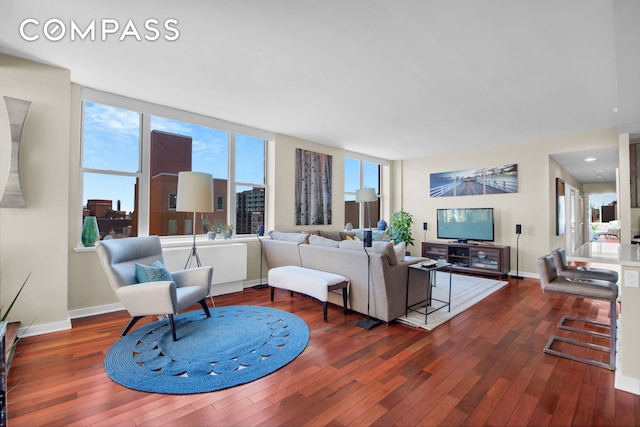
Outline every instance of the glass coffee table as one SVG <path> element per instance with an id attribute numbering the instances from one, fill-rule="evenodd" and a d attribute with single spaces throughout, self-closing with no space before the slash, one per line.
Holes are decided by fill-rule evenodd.
<path id="1" fill-rule="evenodd" d="M 425 315 L 425 324 L 427 323 L 428 315 L 434 312 L 442 309 L 446 307 L 450 313 L 451 298 L 452 270 L 452 264 L 444 261 L 427 261 L 409 265 L 407 283 L 406 306 L 406 315 L 411 311 Z M 423 274 L 425 277 L 425 300 L 411 305 L 409 305 L 409 283 L 412 272 L 415 274 Z M 445 271 L 448 270 L 449 276 L 449 280 L 448 301 L 437 299 L 432 296 L 432 288 L 435 284 L 437 271 Z M 434 301 L 439 303 L 437 308 L 432 305 Z"/>

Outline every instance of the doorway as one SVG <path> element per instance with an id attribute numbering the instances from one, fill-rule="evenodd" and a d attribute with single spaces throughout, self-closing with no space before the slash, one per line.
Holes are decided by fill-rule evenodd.
<path id="1" fill-rule="evenodd" d="M 566 236 L 566 247 L 571 253 L 582 244 L 582 236 L 581 229 L 582 231 L 581 199 L 579 191 L 575 188 L 567 184 L 566 187 L 566 203 L 567 207 L 566 214 L 566 224 L 568 224 Z"/>

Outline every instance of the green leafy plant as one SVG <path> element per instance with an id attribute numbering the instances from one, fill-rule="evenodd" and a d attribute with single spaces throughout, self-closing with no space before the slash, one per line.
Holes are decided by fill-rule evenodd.
<path id="1" fill-rule="evenodd" d="M 413 216 L 404 210 L 401 210 L 394 213 L 392 216 L 388 231 L 388 233 L 396 244 L 401 242 L 405 242 L 406 246 L 413 245 L 414 240 L 411 233 L 411 230 L 413 222 Z"/>
<path id="2" fill-rule="evenodd" d="M 17 300 L 19 296 L 26 284 L 31 274 L 32 273 L 29 273 L 19 290 L 13 299 L 7 310 L 4 313 L 0 319 L 0 321 L 6 321 L 7 318 L 12 308 Z M 2 307 L 0 307 L 0 314 L 2 311 Z"/>

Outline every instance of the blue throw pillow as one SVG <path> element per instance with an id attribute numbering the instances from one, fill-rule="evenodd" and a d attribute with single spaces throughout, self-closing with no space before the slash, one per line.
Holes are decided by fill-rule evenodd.
<path id="1" fill-rule="evenodd" d="M 154 282 L 159 281 L 173 281 L 172 277 L 169 272 L 163 264 L 158 260 L 150 265 L 145 265 L 137 263 L 135 265 L 135 273 L 138 283 Z"/>

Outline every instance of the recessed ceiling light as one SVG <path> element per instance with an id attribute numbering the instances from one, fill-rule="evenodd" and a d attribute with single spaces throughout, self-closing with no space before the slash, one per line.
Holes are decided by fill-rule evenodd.
<path id="1" fill-rule="evenodd" d="M 613 112 L 617 113 L 618 112 L 618 108 L 616 107 L 614 107 L 613 110 Z"/>
<path id="2" fill-rule="evenodd" d="M 589 157 L 585 159 L 585 162 L 592 162 L 596 160 L 598 160 L 594 157 Z"/>

